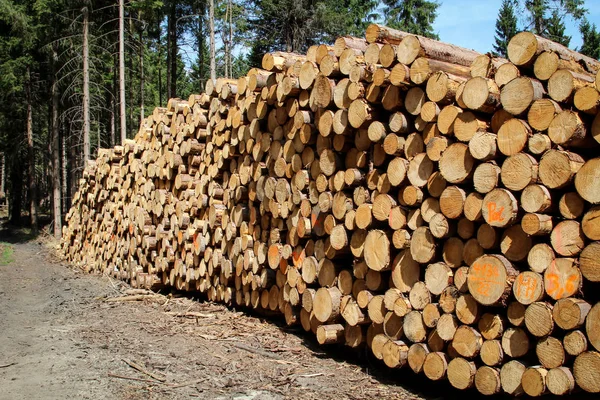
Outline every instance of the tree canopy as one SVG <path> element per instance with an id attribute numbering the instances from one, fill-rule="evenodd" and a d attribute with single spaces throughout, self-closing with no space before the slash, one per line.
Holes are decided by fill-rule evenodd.
<path id="1" fill-rule="evenodd" d="M 383 0 L 385 7 L 385 24 L 393 28 L 435 39 L 439 39 L 439 36 L 434 31 L 433 24 L 437 16 L 437 10 L 440 5 L 437 1 L 425 0 Z"/>
<path id="2" fill-rule="evenodd" d="M 507 47 L 510 40 L 517 32 L 517 18 L 515 12 L 516 0 L 503 0 L 498 15 L 495 26 L 495 42 L 493 46 L 493 49 L 495 53 L 503 57 L 507 57 Z"/>

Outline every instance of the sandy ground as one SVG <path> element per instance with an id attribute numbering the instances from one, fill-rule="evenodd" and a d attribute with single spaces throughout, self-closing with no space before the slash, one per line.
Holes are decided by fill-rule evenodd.
<path id="1" fill-rule="evenodd" d="M 306 334 L 299 328 L 287 328 L 279 320 L 267 319 L 222 306 L 171 294 L 153 295 L 138 301 L 112 301 L 108 299 L 132 294 L 130 287 L 104 276 L 93 276 L 70 268 L 54 260 L 46 245 L 5 235 L 4 240 L 13 242 L 13 261 L 0 267 L 0 399 L 183 399 L 187 398 L 230 399 L 408 399 L 464 397 L 465 393 L 454 392 L 445 384 L 434 384 L 406 369 L 390 371 L 364 352 L 354 353 L 343 347 L 319 347 L 312 335 Z"/>

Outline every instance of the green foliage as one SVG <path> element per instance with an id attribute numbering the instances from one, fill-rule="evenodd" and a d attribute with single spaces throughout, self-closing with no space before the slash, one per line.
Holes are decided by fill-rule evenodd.
<path id="1" fill-rule="evenodd" d="M 252 57 L 258 66 L 263 53 L 275 49 L 290 51 L 301 51 L 306 49 L 312 42 L 313 37 L 317 35 L 318 26 L 316 18 L 317 9 L 322 2 L 310 0 L 252 0 L 253 8 L 249 23 L 255 35 L 255 42 L 252 48 Z"/>
<path id="2" fill-rule="evenodd" d="M 26 67 L 33 60 L 30 51 L 33 46 L 33 41 L 32 22 L 24 6 L 15 4 L 9 0 L 0 0 L 0 97 L 4 103 L 14 97 L 23 97 Z"/>
<path id="3" fill-rule="evenodd" d="M 385 6 L 385 25 L 408 32 L 436 39 L 440 39 L 433 29 L 433 24 L 437 16 L 437 10 L 440 5 L 437 1 L 421 0 L 383 0 Z"/>
<path id="4" fill-rule="evenodd" d="M 578 21 L 584 17 L 587 11 L 584 7 L 585 3 L 584 0 L 524 0 L 523 6 L 527 19 L 525 25 L 525 30 L 530 30 L 539 35 L 567 46 L 570 42 L 571 37 L 565 35 L 565 26 L 564 22 L 567 17 Z"/>
<path id="5" fill-rule="evenodd" d="M 376 16 L 372 13 L 377 3 L 372 0 L 252 0 L 248 26 L 252 33 L 252 46 L 249 58 L 252 65 L 259 66 L 263 54 L 269 51 L 276 50 L 303 52 L 311 45 L 318 42 L 332 43 L 337 36 L 344 34 L 364 35 L 364 29 L 367 23 Z"/>
<path id="6" fill-rule="evenodd" d="M 562 0 L 558 2 L 562 5 L 563 9 L 566 13 L 571 15 L 575 20 L 580 20 L 584 17 L 588 10 L 584 8 L 585 2 L 584 0 Z M 560 7 L 555 9 L 560 10 Z"/>
<path id="7" fill-rule="evenodd" d="M 14 252 L 14 248 L 11 244 L 2 242 L 0 242 L 0 266 L 4 266 L 9 264 L 13 262 L 14 260 L 13 254 Z"/>
<path id="8" fill-rule="evenodd" d="M 503 0 L 496 22 L 495 29 L 496 34 L 493 49 L 496 55 L 507 58 L 507 47 L 510 40 L 517 32 L 517 18 L 515 14 L 515 0 Z"/>
<path id="9" fill-rule="evenodd" d="M 332 0 L 326 0 L 318 5 L 316 18 L 321 29 L 321 36 L 314 39 L 318 41 L 331 42 L 340 36 L 347 35 L 362 37 L 369 23 L 374 20 L 378 15 L 373 12 L 378 2 L 371 0 L 344 0 L 340 1 Z"/>
<path id="10" fill-rule="evenodd" d="M 584 17 L 579 27 L 580 32 L 582 36 L 583 42 L 582 46 L 578 51 L 583 54 L 596 59 L 600 59 L 600 35 L 595 24 L 589 24 L 591 23 Z"/>
<path id="11" fill-rule="evenodd" d="M 529 11 L 530 15 L 530 25 L 529 29 L 535 33 L 543 36 L 545 29 L 545 14 L 547 10 L 548 4 L 548 0 L 525 0 L 525 8 Z"/>
<path id="12" fill-rule="evenodd" d="M 558 10 L 553 10 L 551 16 L 547 19 L 546 24 L 546 37 L 556 42 L 568 47 L 571 39 L 571 37 L 565 34 L 565 25 L 562 18 L 559 14 Z"/>

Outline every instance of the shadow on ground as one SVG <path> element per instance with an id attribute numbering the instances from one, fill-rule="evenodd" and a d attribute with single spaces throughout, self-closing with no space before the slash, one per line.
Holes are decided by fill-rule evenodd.
<path id="1" fill-rule="evenodd" d="M 39 222 L 39 228 L 37 234 L 31 228 L 28 217 L 23 216 L 17 225 L 13 223 L 6 217 L 0 217 L 0 241 L 13 244 L 25 243 L 36 239 L 41 235 L 42 235 L 50 228 L 51 218 L 45 215 L 40 217 Z"/>

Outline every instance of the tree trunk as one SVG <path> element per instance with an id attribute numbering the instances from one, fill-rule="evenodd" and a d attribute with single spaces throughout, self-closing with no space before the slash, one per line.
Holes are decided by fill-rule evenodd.
<path id="1" fill-rule="evenodd" d="M 28 150 L 29 174 L 29 191 L 30 213 L 30 219 L 32 231 L 37 234 L 38 226 L 38 218 L 37 189 L 35 175 L 35 158 L 32 121 L 32 107 L 31 84 L 31 79 L 30 68 L 27 66 L 26 94 L 27 108 L 26 127 L 26 131 Z"/>
<path id="2" fill-rule="evenodd" d="M 10 220 L 13 225 L 19 225 L 21 220 L 22 197 L 23 179 L 22 173 L 23 169 L 19 159 L 19 157 L 11 157 L 11 189 L 9 206 L 10 210 Z"/>
<path id="3" fill-rule="evenodd" d="M 229 72 L 229 76 L 230 78 L 234 78 L 233 73 L 232 53 L 233 43 L 233 26 L 232 19 L 233 7 L 232 2 L 233 1 L 229 0 L 229 44 L 228 49 L 229 67 L 230 71 Z"/>
<path id="4" fill-rule="evenodd" d="M 133 132 L 135 128 L 134 120 L 134 111 L 133 113 L 134 105 L 134 86 L 133 62 L 134 52 L 130 45 L 128 61 L 129 83 L 128 87 L 129 91 L 129 116 L 127 121 L 128 125 L 128 131 Z M 132 38 L 134 33 L 133 20 L 129 16 L 129 37 Z"/>
<path id="5" fill-rule="evenodd" d="M 177 15 L 175 2 L 173 2 L 170 11 L 168 19 L 168 52 L 169 50 L 168 59 L 168 74 L 167 78 L 168 92 L 167 98 L 172 98 L 176 97 L 177 81 L 177 56 L 178 52 L 177 39 Z"/>
<path id="6" fill-rule="evenodd" d="M 215 40 L 215 36 L 214 13 L 214 0 L 210 0 L 209 5 L 209 15 L 210 37 L 210 75 L 211 79 L 215 84 L 216 80 L 216 71 Z"/>
<path id="7" fill-rule="evenodd" d="M 229 47 L 230 43 L 226 31 L 222 31 L 222 39 L 224 46 L 224 71 L 225 78 L 230 78 L 229 73 L 229 55 L 230 49 Z M 227 24 L 229 21 L 230 4 L 228 0 L 225 15 L 225 20 Z"/>
<path id="8" fill-rule="evenodd" d="M 167 101 L 172 97 L 171 94 L 171 56 L 172 38 L 171 34 L 172 28 L 173 23 L 174 25 L 174 20 L 170 11 L 167 16 L 167 37 L 166 60 L 166 95 Z"/>
<path id="9" fill-rule="evenodd" d="M 124 0 L 119 0 L 119 89 L 120 111 L 120 126 L 121 144 L 125 143 L 126 135 L 126 112 L 125 105 L 126 107 L 125 98 L 125 75 L 124 52 Z"/>
<path id="10" fill-rule="evenodd" d="M 3 151 L 0 156 L 1 171 L 0 176 L 0 203 L 3 202 L 6 195 L 5 193 L 6 171 L 6 161 L 5 154 Z"/>
<path id="11" fill-rule="evenodd" d="M 162 42 L 161 38 L 162 32 L 160 20 L 157 20 L 157 30 L 158 64 L 158 86 L 159 98 L 159 102 L 158 107 L 162 107 L 162 78 Z"/>
<path id="12" fill-rule="evenodd" d="M 204 88 L 205 81 L 204 80 L 204 51 L 205 47 L 204 34 L 204 25 L 205 7 L 205 3 L 201 2 L 200 8 L 198 11 L 198 24 L 197 35 L 198 49 L 199 71 L 200 80 L 201 88 Z"/>
<path id="13" fill-rule="evenodd" d="M 117 85 L 113 82 L 113 87 L 112 93 L 107 91 L 108 99 L 107 103 L 108 103 L 110 131 L 110 144 L 109 142 L 111 148 L 115 146 L 116 139 L 115 118 L 116 109 L 115 108 L 114 93 Z"/>
<path id="14" fill-rule="evenodd" d="M 140 123 L 144 119 L 145 115 L 144 108 L 144 88 L 145 84 L 144 67 L 144 49 L 143 34 L 143 30 L 144 29 L 140 28 L 139 35 L 139 58 L 140 80 L 140 94 L 139 92 L 140 100 Z M 141 12 L 139 17 L 141 21 Z"/>
<path id="15" fill-rule="evenodd" d="M 58 55 L 56 49 L 53 49 L 52 68 L 52 79 L 51 94 L 52 100 L 51 131 L 51 178 L 52 182 L 54 234 L 57 239 L 61 236 L 62 226 L 61 197 L 60 162 L 59 156 L 60 147 L 58 110 L 59 104 L 59 94 L 57 89 L 56 72 L 56 67 L 58 60 Z"/>
<path id="16" fill-rule="evenodd" d="M 89 11 L 87 5 L 82 9 L 83 15 L 83 93 L 83 130 L 84 152 L 84 165 L 90 158 L 90 104 L 89 81 L 89 48 L 88 41 L 89 19 Z"/>

